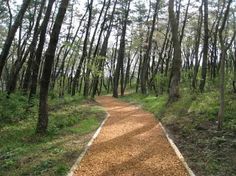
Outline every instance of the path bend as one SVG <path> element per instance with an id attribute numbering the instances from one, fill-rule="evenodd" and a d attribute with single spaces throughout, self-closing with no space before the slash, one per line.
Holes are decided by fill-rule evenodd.
<path id="1" fill-rule="evenodd" d="M 97 101 L 106 109 L 110 116 L 103 127 L 100 133 L 91 146 L 74 173 L 74 176 L 187 176 L 188 174 L 185 168 L 170 145 L 163 131 L 157 121 L 152 114 L 145 111 L 135 106 L 107 96 L 97 97 Z"/>

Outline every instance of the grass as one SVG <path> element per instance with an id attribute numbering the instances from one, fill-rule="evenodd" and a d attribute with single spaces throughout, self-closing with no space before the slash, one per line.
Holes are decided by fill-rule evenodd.
<path id="1" fill-rule="evenodd" d="M 131 94 L 120 98 L 121 99 L 132 103 L 140 105 L 146 110 L 153 113 L 166 127 L 169 130 L 178 146 L 186 158 L 191 168 L 195 171 L 197 175 L 218 176 L 232 176 L 236 175 L 236 124 L 236 96 L 231 92 L 226 92 L 226 110 L 224 120 L 224 126 L 222 131 L 217 131 L 217 115 L 219 107 L 218 102 L 218 91 L 209 91 L 202 94 L 198 93 L 192 93 L 190 90 L 182 88 L 181 96 L 182 95 L 180 100 L 170 105 L 166 104 L 168 96 L 166 94 L 156 97 L 152 95 Z"/>
<path id="2" fill-rule="evenodd" d="M 78 157 L 85 145 L 90 140 L 91 136 L 104 118 L 105 114 L 104 110 L 94 103 L 79 97 L 66 97 L 63 99 L 54 98 L 49 100 L 49 123 L 48 134 L 45 136 L 37 136 L 35 133 L 35 129 L 37 118 L 37 106 L 29 107 L 25 98 L 19 94 L 15 94 L 8 100 L 4 99 L 5 94 L 0 96 L 1 104 L 0 103 L 1 113 L 5 116 L 1 119 L 0 134 L 1 132 L 0 145 L 0 175 L 8 176 L 23 175 L 40 175 L 47 176 L 58 175 L 56 176 L 65 175 Z M 13 106 L 13 109 L 3 109 L 8 105 Z M 9 121 L 5 119 L 9 117 Z"/>

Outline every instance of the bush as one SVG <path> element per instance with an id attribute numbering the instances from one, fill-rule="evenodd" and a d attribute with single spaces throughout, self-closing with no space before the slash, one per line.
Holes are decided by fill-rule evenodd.
<path id="1" fill-rule="evenodd" d="M 30 112 L 30 108 L 28 104 L 28 101 L 26 97 L 19 93 L 11 94 L 11 96 L 7 98 L 7 95 L 3 93 L 1 93 L 0 96 L 0 121 L 1 125 L 8 123 L 18 122 L 19 121 L 27 118 L 31 113 L 31 115 L 33 114 L 34 116 L 34 112 Z"/>

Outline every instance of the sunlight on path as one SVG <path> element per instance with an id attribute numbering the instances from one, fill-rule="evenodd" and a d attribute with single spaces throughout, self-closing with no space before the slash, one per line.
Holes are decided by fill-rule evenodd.
<path id="1" fill-rule="evenodd" d="M 111 97 L 104 96 L 96 99 L 102 106 L 104 106 L 110 115 L 109 119 L 107 120 L 100 133 L 82 160 L 74 175 L 77 176 L 141 176 L 188 176 L 187 172 L 171 147 L 164 133 L 153 115 L 127 103 L 122 102 Z"/>

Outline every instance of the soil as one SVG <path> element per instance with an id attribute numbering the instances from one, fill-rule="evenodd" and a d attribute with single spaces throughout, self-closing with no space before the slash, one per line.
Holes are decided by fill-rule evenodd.
<path id="1" fill-rule="evenodd" d="M 170 145 L 164 133 L 154 115 L 143 110 L 135 106 L 107 96 L 97 98 L 97 101 L 106 109 L 110 116 L 103 127 L 100 133 L 93 143 L 89 150 L 88 150 L 74 174 L 76 176 L 152 176 L 187 176 L 188 174 L 186 170 Z"/>
<path id="2" fill-rule="evenodd" d="M 178 147 L 184 156 L 190 167 L 196 175 L 203 176 L 236 176 L 236 166 L 235 168 L 236 162 L 236 133 L 233 133 L 226 130 L 218 131 L 216 125 L 206 119 L 206 121 L 198 125 L 195 130 L 191 130 L 191 132 L 186 133 L 179 126 L 175 124 L 167 125 L 166 127 L 170 132 L 172 134 L 172 138 L 178 146 Z"/>

